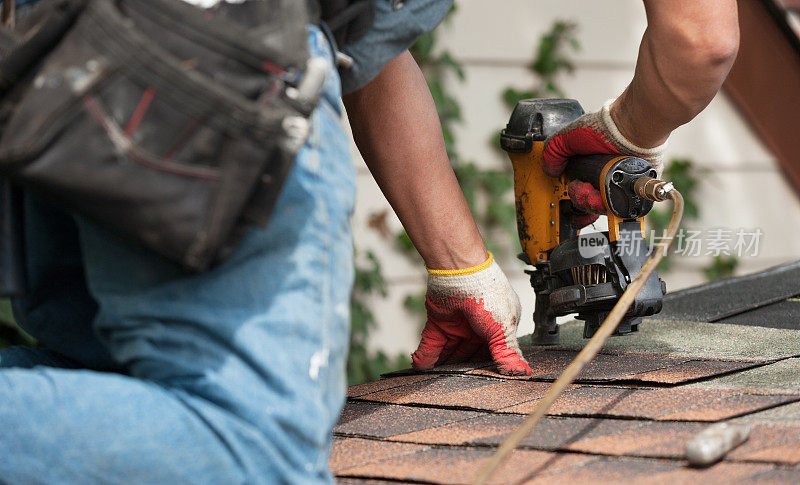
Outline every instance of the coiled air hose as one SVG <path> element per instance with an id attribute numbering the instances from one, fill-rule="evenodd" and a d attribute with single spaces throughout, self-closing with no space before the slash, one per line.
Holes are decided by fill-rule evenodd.
<path id="1" fill-rule="evenodd" d="M 506 439 L 487 463 L 480 470 L 473 483 L 477 485 L 485 484 L 510 454 L 534 428 L 545 415 L 553 403 L 576 378 L 583 369 L 599 352 L 608 338 L 614 331 L 650 275 L 667 252 L 677 232 L 683 215 L 684 203 L 682 196 L 670 183 L 648 177 L 641 177 L 635 182 L 634 189 L 639 196 L 658 202 L 669 199 L 673 201 L 672 215 L 664 238 L 659 242 L 658 247 L 647 260 L 637 275 L 624 292 L 596 333 L 559 377 L 551 386 L 534 411 L 530 413 L 520 426 Z"/>

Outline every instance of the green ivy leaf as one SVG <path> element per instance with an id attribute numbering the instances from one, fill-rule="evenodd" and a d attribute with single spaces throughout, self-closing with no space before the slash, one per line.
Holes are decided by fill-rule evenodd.
<path id="1" fill-rule="evenodd" d="M 463 81 L 466 79 L 465 72 L 462 65 L 460 63 L 453 59 L 449 51 L 445 51 L 438 59 L 438 63 L 441 68 L 448 69 L 452 70 L 456 75 L 459 81 Z"/>
<path id="2" fill-rule="evenodd" d="M 487 206 L 486 214 L 489 219 L 499 226 L 503 228 L 512 236 L 516 233 L 516 210 L 514 204 L 503 202 L 490 202 Z"/>
<path id="3" fill-rule="evenodd" d="M 499 198 L 509 193 L 513 188 L 513 176 L 509 173 L 496 170 L 486 170 L 481 173 L 481 184 L 491 198 Z"/>
<path id="4" fill-rule="evenodd" d="M 509 109 L 513 109 L 520 100 L 534 98 L 540 97 L 538 92 L 531 90 L 518 90 L 512 87 L 509 87 L 502 91 L 502 98 L 504 102 Z"/>
<path id="5" fill-rule="evenodd" d="M 414 294 L 410 294 L 405 297 L 403 303 L 404 308 L 412 314 L 419 316 L 424 316 L 426 313 L 425 304 L 425 300 L 426 294 L 424 290 L 422 292 Z"/>
<path id="6" fill-rule="evenodd" d="M 435 36 L 433 31 L 432 31 L 419 36 L 410 49 L 418 64 L 424 64 L 430 59 L 435 43 Z"/>
<path id="7" fill-rule="evenodd" d="M 381 296 L 385 297 L 387 293 L 380 262 L 372 251 L 369 251 L 365 254 L 370 265 L 366 266 L 361 266 L 357 265 L 355 269 L 354 288 L 365 294 L 376 293 Z"/>
<path id="8" fill-rule="evenodd" d="M 719 279 L 731 277 L 734 273 L 739 264 L 739 260 L 735 256 L 725 255 L 716 255 L 713 259 L 703 270 L 706 277 L 709 281 L 714 281 Z"/>
<path id="9" fill-rule="evenodd" d="M 411 254 L 415 253 L 415 248 L 410 238 L 405 230 L 401 230 L 396 236 L 395 240 L 396 246 L 403 252 L 407 254 Z"/>

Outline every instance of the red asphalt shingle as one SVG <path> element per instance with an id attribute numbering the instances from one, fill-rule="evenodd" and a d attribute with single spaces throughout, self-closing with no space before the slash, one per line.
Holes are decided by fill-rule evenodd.
<path id="1" fill-rule="evenodd" d="M 751 483 L 752 476 L 765 474 L 774 471 L 775 467 L 766 465 L 721 462 L 706 468 L 695 468 L 687 466 L 682 466 L 673 470 L 659 473 L 655 473 L 647 477 L 645 481 L 649 484 L 660 485 L 688 484 L 701 483 L 705 485 L 741 483 Z"/>
<path id="2" fill-rule="evenodd" d="M 662 415 L 689 408 L 701 403 L 712 402 L 724 397 L 741 394 L 741 391 L 732 390 L 681 388 L 655 389 L 631 388 L 602 388 L 585 386 L 580 388 L 566 391 L 554 404 L 549 414 L 590 415 L 655 419 Z M 534 410 L 539 402 L 527 402 L 502 411 L 528 414 Z"/>
<path id="3" fill-rule="evenodd" d="M 569 450 L 595 454 L 673 459 L 683 460 L 686 441 L 707 426 L 701 423 L 673 422 L 652 422 L 642 421 L 639 427 L 632 428 L 616 434 L 581 440 L 566 446 Z M 765 462 L 786 465 L 797 465 L 797 454 L 791 450 L 793 440 L 795 446 L 800 446 L 800 427 L 793 425 L 773 425 L 755 424 L 752 429 L 749 439 L 738 448 L 726 455 L 726 461 L 742 461 Z M 776 443 L 784 443 L 786 446 L 772 446 Z"/>
<path id="4" fill-rule="evenodd" d="M 757 479 L 770 477 L 776 480 L 773 482 L 767 481 L 763 483 L 796 483 L 798 482 L 783 482 L 781 478 L 791 478 L 788 474 L 784 477 L 780 476 L 785 470 L 766 465 L 730 463 L 722 462 L 707 468 L 698 469 L 686 466 L 679 463 L 648 459 L 600 459 L 566 470 L 561 470 L 556 473 L 543 473 L 530 480 L 522 483 L 533 485 L 574 485 L 578 483 L 637 483 L 658 485 L 689 484 L 701 483 L 705 485 L 740 483 L 758 483 Z M 795 471 L 791 476 L 795 481 L 798 476 Z"/>
<path id="5" fill-rule="evenodd" d="M 682 387 L 657 389 L 583 386 L 567 390 L 552 406 L 547 414 L 555 415 L 602 416 L 660 420 L 706 421 L 711 422 L 731 418 L 769 408 L 779 404 L 786 404 L 800 400 L 800 395 L 792 393 L 751 393 L 735 389 L 697 388 Z M 533 411 L 539 403 L 538 399 L 525 402 L 499 410 L 503 412 L 527 414 Z"/>
<path id="6" fill-rule="evenodd" d="M 356 435 L 383 438 L 430 428 L 480 416 L 476 412 L 379 404 L 375 403 L 348 402 L 344 408 L 337 424 L 334 428 L 335 433 L 345 435 Z"/>
<path id="7" fill-rule="evenodd" d="M 352 398 L 375 392 L 377 392 L 409 384 L 436 378 L 438 374 L 416 374 L 412 375 L 406 375 L 386 378 L 349 387 L 347 394 L 347 398 Z"/>
<path id="8" fill-rule="evenodd" d="M 436 445 L 449 445 L 482 444 L 489 440 L 496 444 L 512 430 L 521 423 L 524 418 L 520 416 L 508 415 L 485 415 L 468 420 L 465 420 L 439 427 L 420 430 L 392 437 L 393 440 Z"/>
<path id="9" fill-rule="evenodd" d="M 584 369 L 576 380 L 577 383 L 601 383 L 618 381 L 636 383 L 672 384 L 685 383 L 755 367 L 768 362 L 762 359 L 699 359 L 695 357 L 670 356 L 637 352 L 628 352 L 609 350 L 603 350 Z M 556 347 L 537 351 L 535 359 L 530 360 L 533 373 L 528 377 L 509 377 L 514 380 L 530 379 L 551 381 L 555 380 L 572 361 L 580 349 L 566 349 Z M 468 371 L 467 374 L 507 378 L 497 373 L 495 366 L 485 366 Z"/>
<path id="10" fill-rule="evenodd" d="M 737 458 L 743 461 L 777 463 L 781 463 L 789 465 L 796 465 L 800 464 L 800 439 L 790 442 L 766 447 L 753 452 L 741 455 Z"/>
<path id="11" fill-rule="evenodd" d="M 782 468 L 773 468 L 767 471 L 755 474 L 747 478 L 748 485 L 797 485 L 800 478 L 800 470 L 796 467 L 792 469 Z"/>
<path id="12" fill-rule="evenodd" d="M 800 396 L 789 394 L 764 394 L 740 393 L 709 402 L 702 403 L 688 409 L 674 412 L 670 414 L 658 416 L 658 419 L 667 420 L 715 421 L 752 413 L 756 411 L 773 407 L 780 404 L 786 404 L 800 400 Z"/>
<path id="13" fill-rule="evenodd" d="M 428 380 L 369 394 L 363 395 L 359 399 L 400 404 L 413 404 L 446 407 L 460 407 L 493 411 L 543 396 L 549 387 L 548 383 L 525 381 L 512 382 L 503 380 L 482 378 L 470 376 L 442 376 L 432 380 Z"/>
<path id="14" fill-rule="evenodd" d="M 572 485 L 590 483 L 646 483 L 646 479 L 654 473 L 674 471 L 680 465 L 670 462 L 651 460 L 620 460 L 603 457 L 573 468 L 540 474 L 522 483 L 533 485 Z"/>
<path id="15" fill-rule="evenodd" d="M 636 374 L 636 380 L 646 383 L 675 384 L 690 381 L 695 379 L 724 374 L 734 371 L 738 371 L 751 368 L 761 364 L 762 362 L 746 360 L 699 360 L 695 359 L 672 366 L 648 372 L 643 372 Z"/>
<path id="16" fill-rule="evenodd" d="M 339 476 L 358 477 L 383 478 L 402 481 L 420 481 L 428 483 L 470 484 L 480 469 L 494 453 L 490 450 L 471 448 L 432 448 L 421 452 L 403 455 L 383 461 L 349 469 L 342 472 Z M 520 482 L 546 470 L 550 473 L 560 470 L 572 468 L 595 460 L 598 458 L 585 455 L 565 455 L 529 450 L 516 450 L 492 478 L 489 483 L 504 484 Z"/>
<path id="17" fill-rule="evenodd" d="M 742 445 L 727 455 L 726 460 L 779 463 L 789 465 L 800 465 L 800 424 L 780 423 L 755 423 L 749 437 Z"/>
<path id="18" fill-rule="evenodd" d="M 525 416 L 492 414 L 453 423 L 444 426 L 422 430 L 392 437 L 392 440 L 441 445 L 449 444 L 466 445 L 500 445 L 522 422 Z M 638 422 L 631 420 L 608 420 L 592 418 L 544 418 L 534 431 L 520 445 L 524 447 L 550 451 L 565 447 L 569 444 L 596 437 L 607 437 L 640 426 Z"/>
<path id="19" fill-rule="evenodd" d="M 382 378 L 387 378 L 400 376 L 434 374 L 463 374 L 478 369 L 489 367 L 494 364 L 491 362 L 477 362 L 468 362 L 452 363 L 439 365 L 434 368 L 425 370 L 415 370 L 411 368 L 403 369 L 387 373 L 382 375 Z"/>
<path id="20" fill-rule="evenodd" d="M 337 473 L 350 468 L 387 459 L 406 454 L 418 452 L 428 448 L 424 446 L 408 443 L 403 443 L 355 438 L 335 438 L 333 444 L 329 463 L 332 471 Z"/>

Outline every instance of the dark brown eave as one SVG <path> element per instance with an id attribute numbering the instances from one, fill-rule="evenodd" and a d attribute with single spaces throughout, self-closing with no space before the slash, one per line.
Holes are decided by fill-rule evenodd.
<path id="1" fill-rule="evenodd" d="M 724 85 L 726 91 L 760 138 L 776 157 L 782 170 L 796 193 L 800 197 L 800 40 L 787 23 L 784 10 L 771 0 L 738 0 L 741 39 L 738 57 Z"/>

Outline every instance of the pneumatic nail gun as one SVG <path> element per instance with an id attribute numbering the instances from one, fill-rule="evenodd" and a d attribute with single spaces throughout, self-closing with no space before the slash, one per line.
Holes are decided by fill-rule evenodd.
<path id="1" fill-rule="evenodd" d="M 542 154 L 546 138 L 584 113 L 578 101 L 565 99 L 528 99 L 517 104 L 506 127 L 501 133 L 501 146 L 508 154 L 513 164 L 518 232 L 523 252 L 519 256 L 527 265 L 536 296 L 533 342 L 540 345 L 558 344 L 559 335 L 555 317 L 577 313 L 577 318 L 584 321 L 584 337 L 590 339 L 647 259 L 651 249 L 644 236 L 644 216 L 652 209 L 653 201 L 638 195 L 652 189 L 650 184 L 658 175 L 650 163 L 639 158 L 619 155 L 601 155 L 574 157 L 569 160 L 566 171 L 560 177 L 550 177 L 542 170 Z M 608 232 L 583 233 L 572 226 L 572 218 L 581 213 L 571 203 L 567 189 L 569 182 L 575 179 L 590 183 L 600 191 L 608 220 Z M 615 335 L 623 335 L 637 331 L 642 318 L 660 312 L 666 284 L 653 272 L 615 331 Z"/>

